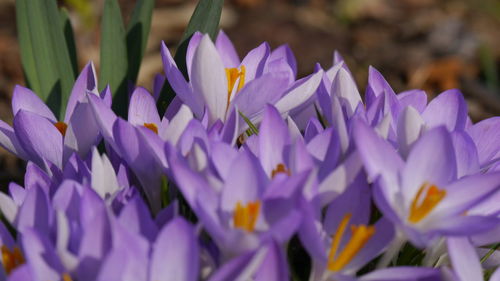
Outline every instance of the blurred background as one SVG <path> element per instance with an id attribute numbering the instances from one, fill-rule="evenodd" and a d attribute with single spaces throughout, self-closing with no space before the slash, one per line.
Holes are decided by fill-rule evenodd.
<path id="1" fill-rule="evenodd" d="M 331 67 L 333 50 L 338 50 L 344 57 L 355 77 L 361 92 L 365 89 L 369 64 L 379 69 L 397 93 L 414 87 L 426 90 L 430 99 L 441 91 L 451 88 L 460 88 L 465 94 L 473 122 L 500 114 L 500 0 L 226 0 L 220 26 L 229 35 L 241 56 L 264 41 L 268 41 L 273 48 L 288 43 L 297 57 L 300 77 L 311 73 L 317 61 L 325 68 Z M 154 75 L 163 71 L 159 52 L 161 39 L 171 48 L 175 48 L 194 9 L 197 0 L 156 0 L 149 42 L 139 75 L 139 84 L 151 89 Z M 12 123 L 10 103 L 13 86 L 24 83 L 16 34 L 15 0 L 0 0 L 0 119 Z M 77 46 L 80 68 L 91 59 L 99 67 L 100 17 L 103 5 L 102 0 L 59 0 L 59 4 L 68 7 L 73 27 L 76 33 Z M 0 147 L 0 186 L 5 187 L 10 180 L 22 181 L 24 164 Z M 135 4 L 135 0 L 119 0 L 122 10 L 123 18 L 127 21 Z"/>

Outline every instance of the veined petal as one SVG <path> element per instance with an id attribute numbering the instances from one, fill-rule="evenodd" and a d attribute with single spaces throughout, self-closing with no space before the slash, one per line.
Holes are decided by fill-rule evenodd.
<path id="1" fill-rule="evenodd" d="M 474 125 L 467 130 L 476 145 L 477 150 L 479 159 L 481 165 L 485 165 L 496 159 L 500 159 L 500 117 L 492 117 L 484 120 Z"/>
<path id="2" fill-rule="evenodd" d="M 33 92 L 29 89 L 18 85 L 14 89 L 12 99 L 12 109 L 14 117 L 21 109 L 27 111 L 37 114 L 46 118 L 56 123 L 56 118 L 52 112 L 44 102 Z"/>
<path id="3" fill-rule="evenodd" d="M 400 108 L 404 109 L 405 107 L 410 106 L 414 108 L 420 113 L 422 113 L 425 109 L 427 105 L 427 94 L 422 90 L 408 90 L 397 95 L 397 98 L 400 104 Z"/>
<path id="4" fill-rule="evenodd" d="M 0 121 L 0 145 L 8 151 L 16 155 L 16 156 L 25 160 L 28 160 L 29 158 L 27 154 L 22 147 L 19 142 L 13 128 L 8 125 L 8 124 L 1 120 Z"/>
<path id="5" fill-rule="evenodd" d="M 288 128 L 278 111 L 273 106 L 266 106 L 262 122 L 259 131 L 259 154 L 263 169 L 270 177 L 272 171 L 276 168 L 279 163 L 284 163 L 283 157 L 284 157 L 283 153 L 286 145 L 290 145 L 290 136 L 288 132 Z"/>
<path id="6" fill-rule="evenodd" d="M 16 115 L 14 119 L 14 130 L 18 140 L 32 160 L 41 167 L 45 167 L 43 160 L 49 161 L 58 167 L 62 169 L 62 163 L 63 137 L 61 134 L 51 121 L 43 117 L 31 112 L 20 110 Z"/>
<path id="7" fill-rule="evenodd" d="M 63 164 L 67 161 L 73 152 L 77 152 L 81 158 L 85 158 L 88 154 L 92 146 L 97 144 L 100 139 L 100 129 L 91 106 L 88 102 L 79 102 L 74 109 L 69 121 L 64 140 L 64 147 Z"/>
<path id="8" fill-rule="evenodd" d="M 225 118 L 227 103 L 227 96 L 228 88 L 225 70 L 219 55 L 213 43 L 208 35 L 204 35 L 195 53 L 193 60 L 193 64 L 191 78 L 194 92 L 201 93 L 209 112 L 209 124 L 213 124 L 217 119 L 224 120 Z"/>
<path id="9" fill-rule="evenodd" d="M 161 138 L 170 142 L 175 145 L 178 141 L 180 137 L 189 123 L 193 118 L 193 114 L 189 108 L 185 105 L 181 105 L 181 106 L 176 115 L 172 118 L 170 122 L 162 133 L 161 129 L 159 133 Z"/>
<path id="10" fill-rule="evenodd" d="M 448 253 L 452 263 L 453 268 L 458 277 L 460 281 L 477 280 L 483 280 L 483 273 L 482 268 L 477 255 L 476 250 L 470 242 L 468 238 L 459 238 L 447 237 L 447 243 Z"/>
<path id="11" fill-rule="evenodd" d="M 147 90 L 142 87 L 137 87 L 132 94 L 129 105 L 128 117 L 128 121 L 132 124 L 138 126 L 142 126 L 147 123 L 151 123 L 157 126 L 161 123 L 156 104 L 153 97 Z"/>
<path id="12" fill-rule="evenodd" d="M 399 116 L 397 124 L 397 133 L 399 148 L 399 152 L 403 157 L 407 157 L 410 151 L 413 144 L 420 136 L 423 132 L 424 128 L 424 122 L 422 118 L 416 109 L 411 106 L 407 106 Z"/>
<path id="13" fill-rule="evenodd" d="M 351 116 L 354 112 L 359 103 L 362 103 L 361 97 L 358 90 L 356 85 L 349 73 L 345 69 L 341 68 L 338 71 L 338 72 L 333 81 L 332 85 L 331 94 L 339 97 L 344 104 L 346 104 L 349 116 Z"/>
<path id="14" fill-rule="evenodd" d="M 245 76 L 245 81 L 250 81 L 262 75 L 264 70 L 265 64 L 267 61 L 270 54 L 270 48 L 267 42 L 265 42 L 260 45 L 249 52 L 242 61 L 241 65 L 244 65 L 246 69 Z"/>
<path id="15" fill-rule="evenodd" d="M 108 158 L 105 154 L 101 157 L 98 151 L 95 147 L 92 154 L 92 169 L 91 186 L 104 200 L 107 196 L 114 195 L 116 191 L 118 191 L 119 187 L 115 172 Z"/>

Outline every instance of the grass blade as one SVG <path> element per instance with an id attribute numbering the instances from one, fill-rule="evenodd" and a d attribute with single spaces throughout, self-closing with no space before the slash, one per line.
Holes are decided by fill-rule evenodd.
<path id="1" fill-rule="evenodd" d="M 128 23 L 126 39 L 127 44 L 128 66 L 128 72 L 127 76 L 130 81 L 136 82 L 140 67 L 141 62 L 146 48 L 150 30 L 152 14 L 154 6 L 154 0 L 137 0 L 130 22 Z"/>
<path id="2" fill-rule="evenodd" d="M 126 81 L 127 69 L 127 53 L 125 37 L 125 31 L 120 9 L 116 0 L 105 0 L 104 7 L 101 30 L 100 57 L 100 71 L 99 82 L 100 88 L 104 88 L 109 83 L 113 96 L 113 108 L 120 116 L 125 117 L 127 112 L 128 97 Z"/>

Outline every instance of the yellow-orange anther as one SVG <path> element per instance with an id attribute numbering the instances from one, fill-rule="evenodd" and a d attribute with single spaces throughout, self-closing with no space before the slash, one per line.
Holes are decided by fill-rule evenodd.
<path id="1" fill-rule="evenodd" d="M 274 170 L 272 170 L 271 174 L 271 178 L 273 178 L 279 173 L 284 173 L 288 175 L 289 177 L 291 174 L 290 172 L 283 163 L 279 163 Z"/>
<path id="2" fill-rule="evenodd" d="M 411 204 L 408 219 L 412 223 L 417 223 L 426 217 L 439 203 L 446 195 L 446 190 L 440 190 L 437 186 L 424 183 L 419 189 L 416 195 Z"/>
<path id="3" fill-rule="evenodd" d="M 54 124 L 55 128 L 56 127 L 63 137 L 65 136 L 68 125 L 66 123 L 62 122 L 57 122 L 55 123 Z"/>
<path id="4" fill-rule="evenodd" d="M 255 225 L 257 221 L 259 215 L 260 209 L 260 205 L 261 205 L 260 201 L 248 202 L 246 206 L 242 205 L 240 201 L 238 201 L 233 215 L 233 223 L 235 228 L 239 228 L 250 232 L 254 231 Z"/>
<path id="5" fill-rule="evenodd" d="M 9 274 L 16 268 L 21 265 L 25 262 L 24 258 L 19 248 L 18 247 L 14 247 L 12 251 L 4 245 L 2 245 L 1 248 L 2 263 L 6 273 Z"/>
<path id="6" fill-rule="evenodd" d="M 64 273 L 62 276 L 62 280 L 65 281 L 73 281 L 73 280 L 69 274 L 68 273 Z"/>
<path id="7" fill-rule="evenodd" d="M 332 242 L 328 258 L 328 269 L 331 271 L 338 271 L 343 269 L 356 255 L 366 244 L 375 232 L 375 226 L 359 225 L 360 226 L 351 225 L 351 236 L 349 240 L 338 255 L 337 254 L 341 241 L 351 217 L 351 213 L 347 213 L 340 223 L 332 239 Z"/>
<path id="8" fill-rule="evenodd" d="M 144 123 L 144 125 L 143 126 L 157 134 L 158 134 L 158 128 L 156 124 L 152 123 Z"/>
<path id="9" fill-rule="evenodd" d="M 244 65 L 241 65 L 240 69 L 236 68 L 225 68 L 228 84 L 227 109 L 229 106 L 230 100 L 233 89 L 235 84 L 239 77 L 239 80 L 237 88 L 237 92 L 241 90 L 243 87 L 245 83 L 245 77 L 246 69 Z"/>

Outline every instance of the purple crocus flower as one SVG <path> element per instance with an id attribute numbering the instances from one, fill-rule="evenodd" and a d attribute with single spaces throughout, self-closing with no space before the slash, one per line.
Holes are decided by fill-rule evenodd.
<path id="1" fill-rule="evenodd" d="M 405 163 L 390 144 L 381 138 L 367 125 L 362 122 L 356 122 L 354 130 L 355 141 L 369 178 L 376 182 L 374 189 L 374 198 L 380 210 L 403 232 L 405 237 L 418 247 L 430 246 L 440 235 L 468 235 L 480 232 L 496 226 L 499 222 L 496 218 L 489 216 L 468 215 L 466 211 L 485 199 L 499 188 L 500 174 L 496 173 L 473 175 L 457 179 L 457 170 L 455 153 L 451 136 L 446 127 L 438 127 L 430 130 L 415 142 Z"/>
<path id="2" fill-rule="evenodd" d="M 166 76 L 170 84 L 182 102 L 189 106 L 197 118 L 201 118 L 207 113 L 209 124 L 213 124 L 217 120 L 225 121 L 230 113 L 234 110 L 240 111 L 257 124 L 260 120 L 260 114 L 267 103 L 274 104 L 282 114 L 286 114 L 291 110 L 308 100 L 313 94 L 321 80 L 322 70 L 305 78 L 295 81 L 295 60 L 286 46 L 271 53 L 267 44 L 263 44 L 250 52 L 240 63 L 231 43 L 224 33 L 220 33 L 215 46 L 208 36 L 196 33 L 191 39 L 188 49 L 186 60 L 188 70 L 189 82 L 187 82 L 177 67 L 166 46 L 162 44 L 162 55 Z"/>
<path id="3" fill-rule="evenodd" d="M 12 128 L 0 120 L 0 145 L 23 159 L 32 161 L 49 172 L 52 164 L 61 170 L 72 153 L 76 152 L 82 157 L 86 156 L 92 146 L 96 144 L 99 139 L 99 130 L 87 100 L 87 93 L 103 99 L 108 108 L 111 103 L 111 94 L 105 90 L 100 96 L 97 90 L 97 84 L 93 64 L 89 63 L 82 71 L 76 81 L 67 104 L 64 120 L 58 121 L 54 115 L 39 97 L 29 89 L 20 86 L 16 87 L 13 94 L 12 105 L 14 116 L 14 123 Z"/>

